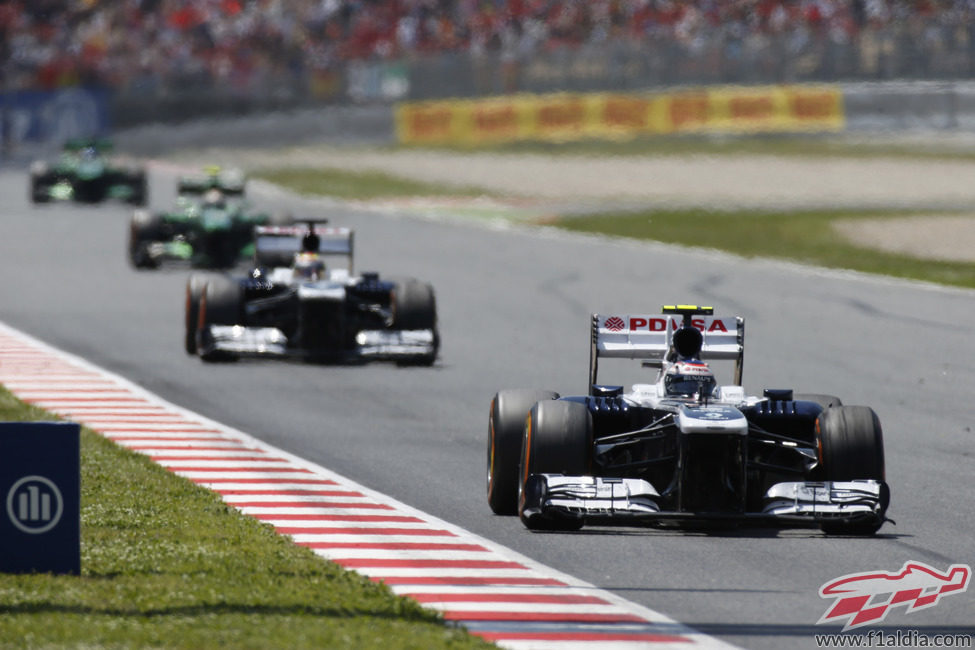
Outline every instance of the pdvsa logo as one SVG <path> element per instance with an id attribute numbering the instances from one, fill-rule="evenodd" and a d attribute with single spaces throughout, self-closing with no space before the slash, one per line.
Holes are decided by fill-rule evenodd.
<path id="1" fill-rule="evenodd" d="M 61 519 L 64 508 L 64 499 L 56 484 L 44 477 L 36 475 L 21 477 L 8 491 L 6 502 L 6 512 L 13 525 L 23 532 L 30 534 L 42 534 L 54 528 Z"/>
<path id="2" fill-rule="evenodd" d="M 836 598 L 835 602 L 823 615 L 817 624 L 846 620 L 842 631 L 883 621 L 893 607 L 904 605 L 907 613 L 936 606 L 942 597 L 962 593 L 967 590 L 971 575 L 971 566 L 959 564 L 952 565 L 943 573 L 921 562 L 906 562 L 900 571 L 895 573 L 876 571 L 841 576 L 821 586 L 819 593 L 822 598 Z"/>
<path id="3" fill-rule="evenodd" d="M 625 327 L 625 323 L 623 319 L 616 316 L 611 317 L 607 318 L 604 324 L 605 328 L 611 331 L 616 332 L 623 330 Z"/>
<path id="4" fill-rule="evenodd" d="M 646 331 L 651 332 L 665 332 L 668 328 L 672 331 L 676 331 L 681 325 L 680 320 L 666 317 L 640 316 L 609 316 L 603 323 L 603 328 L 612 332 L 619 332 L 625 330 L 636 332 Z M 729 328 L 721 318 L 710 319 L 702 319 L 698 318 L 691 321 L 693 327 L 704 333 L 720 332 L 725 333 L 729 332 Z"/>

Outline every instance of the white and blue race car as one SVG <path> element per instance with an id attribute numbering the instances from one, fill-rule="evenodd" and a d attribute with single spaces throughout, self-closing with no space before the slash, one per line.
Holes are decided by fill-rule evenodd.
<path id="1" fill-rule="evenodd" d="M 553 391 L 502 390 L 493 397 L 490 410 L 487 468 L 487 494 L 490 507 L 496 514 L 517 514 L 530 529 L 573 530 L 589 524 L 649 524 L 750 523 L 775 526 L 818 526 L 829 534 L 873 534 L 885 523 L 890 491 L 886 483 L 882 428 L 875 412 L 867 406 L 845 406 L 837 396 L 796 393 L 789 389 L 766 389 L 762 397 L 747 396 L 741 384 L 744 345 L 744 318 L 714 316 L 712 307 L 677 305 L 663 307 L 663 315 L 592 315 L 589 395 L 561 397 Z M 660 370 L 655 383 L 635 384 L 627 393 L 623 386 L 598 383 L 597 374 L 601 358 L 633 359 Z M 708 360 L 734 361 L 734 383 L 717 385 Z"/>
<path id="2" fill-rule="evenodd" d="M 244 277 L 195 273 L 187 281 L 185 317 L 185 350 L 207 361 L 227 361 L 244 356 L 255 357 L 268 356 L 340 363 L 374 360 L 391 360 L 403 365 L 433 365 L 440 346 L 433 286 L 411 278 L 393 281 L 380 279 L 378 272 L 356 274 L 353 269 L 353 233 L 350 229 L 325 227 L 322 220 L 309 220 L 308 225 L 255 227 L 256 266 Z M 334 259 L 343 259 L 345 263 L 331 264 Z"/>

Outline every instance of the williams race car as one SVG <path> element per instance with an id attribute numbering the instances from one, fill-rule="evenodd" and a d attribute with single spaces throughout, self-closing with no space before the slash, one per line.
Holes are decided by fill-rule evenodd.
<path id="1" fill-rule="evenodd" d="M 816 526 L 832 534 L 874 534 L 884 522 L 890 494 L 886 481 L 882 429 L 876 413 L 866 406 L 845 406 L 835 395 L 797 394 L 787 389 L 765 389 L 763 397 L 747 397 L 741 385 L 744 344 L 744 318 L 715 317 L 711 307 L 665 306 L 662 315 L 592 315 L 591 330 L 589 395 L 562 397 L 552 391 L 504 390 L 495 395 L 490 408 L 486 496 L 495 514 L 517 514 L 529 529 L 576 530 L 587 524 L 705 525 L 750 523 L 775 526 Z M 622 386 L 597 383 L 600 358 L 636 359 L 660 370 L 655 384 L 635 384 L 628 393 Z M 706 360 L 733 360 L 734 384 L 718 386 Z"/>
<path id="2" fill-rule="evenodd" d="M 147 179 L 145 171 L 141 166 L 108 157 L 112 145 L 104 140 L 69 140 L 58 159 L 52 162 L 36 161 L 30 167 L 30 200 L 35 203 L 42 203 L 54 200 L 71 200 L 88 203 L 98 203 L 108 199 L 116 199 L 140 206 L 145 205 L 147 200 Z"/>
<path id="3" fill-rule="evenodd" d="M 207 361 L 233 360 L 243 356 L 273 356 L 323 362 L 352 362 L 376 359 L 392 360 L 402 365 L 433 365 L 439 348 L 435 299 L 431 285 L 412 279 L 393 281 L 382 280 L 377 273 L 353 274 L 353 232 L 346 228 L 328 228 L 313 220 L 306 226 L 268 226 L 255 228 L 257 267 L 242 279 L 212 274 L 192 274 L 186 289 L 185 350 Z M 325 258 L 345 258 L 346 267 L 326 268 Z"/>

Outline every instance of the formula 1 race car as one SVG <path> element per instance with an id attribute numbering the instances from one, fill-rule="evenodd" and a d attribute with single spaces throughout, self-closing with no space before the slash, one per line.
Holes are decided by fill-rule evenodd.
<path id="1" fill-rule="evenodd" d="M 322 362 L 352 362 L 372 360 L 391 360 L 403 365 L 433 365 L 439 348 L 435 299 L 432 286 L 413 279 L 393 281 L 381 280 L 378 273 L 353 274 L 353 232 L 346 228 L 326 228 L 321 220 L 310 220 L 306 226 L 268 226 L 255 228 L 257 267 L 242 279 L 212 274 L 192 274 L 186 289 L 185 350 L 207 361 L 234 360 L 242 356 L 272 356 Z M 346 267 L 326 268 L 325 257 L 346 259 Z"/>
<path id="2" fill-rule="evenodd" d="M 30 198 L 33 203 L 42 203 L 54 200 L 71 200 L 88 203 L 98 203 L 108 199 L 117 199 L 139 206 L 146 205 L 148 190 L 145 169 L 134 163 L 127 163 L 107 156 L 113 147 L 106 140 L 80 139 L 66 142 L 59 158 L 53 162 L 35 161 L 30 167 Z"/>
<path id="3" fill-rule="evenodd" d="M 216 269 L 229 268 L 254 254 L 253 229 L 257 225 L 290 223 L 290 217 L 254 211 L 244 197 L 244 177 L 240 174 L 211 168 L 205 177 L 181 177 L 178 182 L 178 194 L 174 207 L 169 211 L 153 213 L 147 210 L 136 210 L 131 218 L 128 250 L 130 262 L 137 269 L 154 269 L 167 262 L 190 263 L 193 267 Z"/>
<path id="4" fill-rule="evenodd" d="M 744 343 L 744 318 L 714 317 L 712 307 L 664 306 L 662 316 L 592 314 L 589 395 L 564 398 L 552 391 L 504 390 L 495 395 L 490 408 L 486 496 L 496 514 L 518 514 L 529 529 L 574 530 L 588 524 L 708 525 L 749 523 L 777 526 L 816 526 L 832 534 L 873 534 L 884 524 L 890 493 L 885 480 L 883 437 L 878 415 L 868 407 L 843 405 L 835 395 L 798 394 L 786 389 L 765 389 L 763 397 L 747 397 L 741 384 Z M 602 358 L 642 359 L 644 366 L 660 368 L 656 384 L 634 384 L 631 389 L 597 383 L 598 361 Z M 734 384 L 718 386 L 705 360 L 734 360 Z"/>

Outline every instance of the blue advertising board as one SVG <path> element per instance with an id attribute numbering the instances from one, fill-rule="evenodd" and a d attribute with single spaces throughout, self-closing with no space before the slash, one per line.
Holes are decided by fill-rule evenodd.
<path id="1" fill-rule="evenodd" d="M 80 426 L 73 423 L 51 422 L 0 422 L 0 541 L 0 573 L 80 573 Z"/>
<path id="2" fill-rule="evenodd" d="M 0 125 L 4 142 L 12 146 L 24 143 L 42 143 L 60 146 L 64 141 L 74 138 L 104 135 L 109 129 L 109 91 L 102 89 L 78 88 L 66 88 L 53 91 L 17 91 L 0 93 Z"/>

